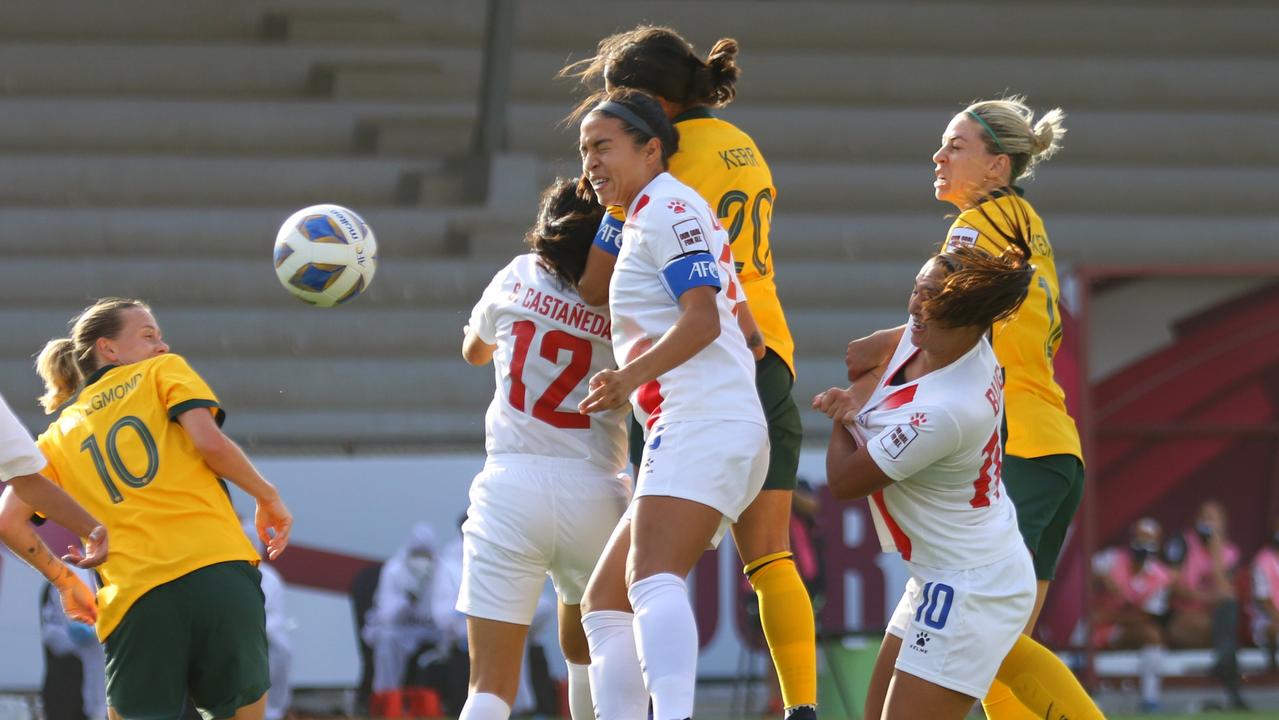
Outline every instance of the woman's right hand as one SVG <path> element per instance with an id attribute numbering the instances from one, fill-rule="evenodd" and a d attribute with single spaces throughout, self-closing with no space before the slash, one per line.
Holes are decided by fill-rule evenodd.
<path id="1" fill-rule="evenodd" d="M 833 387 L 818 394 L 813 398 L 812 405 L 813 409 L 819 410 L 829 418 L 846 425 L 855 422 L 857 413 L 865 402 L 866 397 L 861 397 L 859 393 L 854 392 L 854 388 L 841 388 Z"/>
<path id="2" fill-rule="evenodd" d="M 275 560 L 287 548 L 293 517 L 277 493 L 274 497 L 258 501 L 255 517 L 255 527 L 267 551 L 268 560 Z"/>

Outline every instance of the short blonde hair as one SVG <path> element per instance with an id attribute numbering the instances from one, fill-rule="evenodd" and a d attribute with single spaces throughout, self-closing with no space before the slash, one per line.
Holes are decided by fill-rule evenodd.
<path id="1" fill-rule="evenodd" d="M 983 135 L 987 150 L 993 154 L 1008 154 L 1011 160 L 1011 181 L 1032 177 L 1037 164 L 1052 157 L 1061 147 L 1061 139 L 1067 131 L 1063 124 L 1065 114 L 1060 107 L 1045 112 L 1038 121 L 1034 121 L 1034 112 L 1027 106 L 1024 96 L 1015 95 L 1004 99 L 979 101 L 970 104 L 963 112 L 983 126 Z"/>

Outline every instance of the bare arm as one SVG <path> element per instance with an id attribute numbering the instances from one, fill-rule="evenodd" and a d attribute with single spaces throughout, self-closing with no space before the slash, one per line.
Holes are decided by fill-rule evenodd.
<path id="1" fill-rule="evenodd" d="M 34 510 L 12 491 L 6 488 L 0 496 L 0 540 L 18 557 L 46 578 L 62 595 L 67 615 L 77 621 L 89 623 L 96 622 L 97 612 L 96 603 L 90 590 L 66 565 L 59 561 L 36 533 L 34 527 L 27 521 Z"/>
<path id="2" fill-rule="evenodd" d="M 254 498 L 257 504 L 255 523 L 260 538 L 267 548 L 269 559 L 275 560 L 287 546 L 292 523 L 292 518 L 275 487 L 262 477 L 239 446 L 222 432 L 207 408 L 196 408 L 182 413 L 177 419 L 192 440 L 207 465 L 220 476 L 232 482 Z"/>
<path id="3" fill-rule="evenodd" d="M 746 340 L 747 346 L 756 361 L 763 359 L 767 350 L 761 330 L 748 306 L 747 302 L 743 300 L 735 308 L 737 322 Z"/>
<path id="4" fill-rule="evenodd" d="M 834 422 L 826 460 L 827 480 L 834 496 L 839 499 L 852 500 L 867 496 L 892 484 L 893 480 L 885 474 L 870 457 L 868 453 L 860 449 L 852 435 L 840 422 Z"/>
<path id="5" fill-rule="evenodd" d="M 64 491 L 39 473 L 14 477 L 8 481 L 14 493 L 30 508 L 82 538 L 88 537 L 101 524 Z"/>
<path id="6" fill-rule="evenodd" d="M 462 355 L 465 361 L 474 366 L 481 366 L 490 363 L 497 346 L 483 341 L 469 326 L 464 329 L 464 338 L 462 346 Z"/>
<path id="7" fill-rule="evenodd" d="M 718 289 L 712 286 L 700 286 L 688 290 L 679 297 L 681 316 L 657 342 L 633 360 L 617 370 L 603 370 L 590 379 L 590 394 L 579 405 L 579 412 L 586 414 L 625 406 L 631 392 L 636 388 L 683 364 L 712 343 L 720 333 L 719 315 L 716 300 Z"/>
<path id="8" fill-rule="evenodd" d="M 584 302 L 589 305 L 602 307 L 607 305 L 611 277 L 617 260 L 617 256 L 604 250 L 597 246 L 592 246 L 589 251 L 586 267 L 578 283 L 578 292 Z"/>
<path id="9" fill-rule="evenodd" d="M 849 343 L 846 353 L 846 363 L 849 381 L 855 381 L 864 375 L 880 368 L 888 363 L 905 330 L 905 325 L 878 331 Z"/>

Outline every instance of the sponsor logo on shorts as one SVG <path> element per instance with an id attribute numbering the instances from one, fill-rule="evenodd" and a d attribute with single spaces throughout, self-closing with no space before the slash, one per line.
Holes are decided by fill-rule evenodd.
<path id="1" fill-rule="evenodd" d="M 926 631 L 918 631 L 914 640 L 910 645 L 911 649 L 922 654 L 928 654 L 927 644 L 931 642 L 931 635 Z"/>
<path id="2" fill-rule="evenodd" d="M 913 425 L 898 425 L 880 436 L 881 447 L 886 451 L 891 458 L 897 459 L 919 434 Z"/>

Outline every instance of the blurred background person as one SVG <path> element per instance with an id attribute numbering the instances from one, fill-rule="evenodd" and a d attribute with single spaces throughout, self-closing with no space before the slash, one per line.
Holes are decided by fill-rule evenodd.
<path id="1" fill-rule="evenodd" d="M 105 674 L 105 654 L 98 640 L 93 625 L 70 619 L 66 613 L 59 592 L 51 585 L 46 585 L 41 593 L 40 610 L 41 639 L 44 650 L 45 671 L 41 694 L 46 720 L 104 720 L 107 716 Z M 77 568 L 69 570 L 88 586 L 97 587 L 90 571 Z"/>
<path id="2" fill-rule="evenodd" d="M 1255 643 L 1265 651 L 1268 669 L 1273 673 L 1279 670 L 1279 517 L 1275 517 L 1272 533 L 1255 557 L 1252 563 L 1253 635 Z"/>
<path id="3" fill-rule="evenodd" d="M 413 528 L 406 542 L 384 565 L 379 576 L 373 604 L 367 614 L 363 637 L 373 650 L 374 663 L 373 690 L 370 706 L 372 715 L 395 713 L 403 704 L 403 690 L 409 661 L 419 654 L 436 648 L 442 636 L 432 604 L 432 584 L 436 559 L 436 538 L 429 523 L 419 522 Z"/>
<path id="4" fill-rule="evenodd" d="M 1160 558 L 1162 527 L 1153 518 L 1142 518 L 1133 526 L 1128 546 L 1118 546 L 1102 550 L 1094 556 L 1092 563 L 1094 581 L 1098 586 L 1094 642 L 1097 647 L 1139 650 L 1139 665 L 1141 704 L 1143 710 L 1152 711 L 1158 709 L 1161 687 L 1163 652 L 1165 644 L 1163 623 L 1167 616 L 1171 591 L 1177 575 Z"/>
<path id="5" fill-rule="evenodd" d="M 1235 595 L 1234 574 L 1240 559 L 1238 547 L 1228 538 L 1226 511 L 1219 501 L 1210 498 L 1200 505 L 1194 526 L 1170 541 L 1166 551 L 1167 560 L 1178 569 L 1177 581 L 1173 584 L 1171 617 L 1168 628 L 1168 644 L 1174 648 L 1213 648 L 1214 658 L 1211 674 L 1222 682 L 1230 706 L 1241 709 L 1247 707 L 1240 693 L 1241 681 L 1237 658 L 1238 642 L 1239 603 Z"/>

